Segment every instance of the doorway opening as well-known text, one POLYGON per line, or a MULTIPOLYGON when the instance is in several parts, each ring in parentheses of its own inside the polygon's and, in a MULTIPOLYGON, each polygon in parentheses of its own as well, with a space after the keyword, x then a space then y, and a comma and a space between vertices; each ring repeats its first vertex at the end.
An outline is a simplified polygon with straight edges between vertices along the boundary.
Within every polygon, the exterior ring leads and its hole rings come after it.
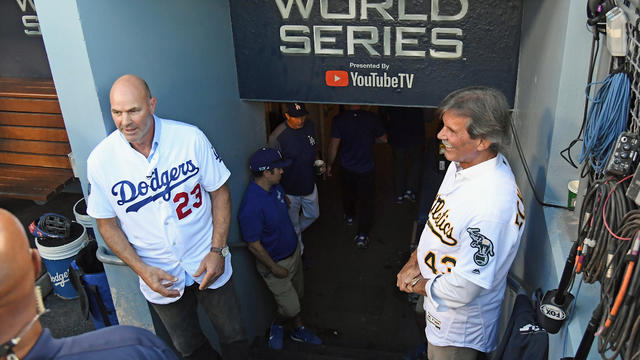
MULTIPOLYGON (((436 135, 439 125, 433 108, 414 108, 410 113, 419 116, 423 125, 424 143, 421 148, 419 184, 415 201, 396 202, 393 148, 389 143, 375 143, 374 148, 375 167, 374 174, 374 190, 371 194, 373 206, 373 226, 369 235, 369 246, 365 249, 356 248, 354 241, 358 224, 349 225, 344 221, 340 172, 334 170, 333 176, 316 176, 321 215, 302 235, 304 254, 305 295, 302 304, 302 316, 306 324, 315 329, 326 345, 402 353, 422 342, 420 329, 416 325, 415 304, 409 301, 409 297, 396 288, 396 275, 407 260, 419 235, 420 212, 425 217, 438 188, 446 167, 439 163, 436 135)), ((306 120, 314 123, 319 142, 319 157, 327 161, 333 118, 346 108, 342 104, 305 104, 309 114, 306 120)), ((265 103, 266 137, 285 119, 286 103, 265 103)), ((381 106, 362 106, 362 110, 373 112, 381 121, 387 131, 391 130, 394 121, 405 121, 389 113, 394 109, 381 106)), ((334 169, 340 169, 338 156, 334 169)), ((394 108, 401 111, 409 108, 394 108)))

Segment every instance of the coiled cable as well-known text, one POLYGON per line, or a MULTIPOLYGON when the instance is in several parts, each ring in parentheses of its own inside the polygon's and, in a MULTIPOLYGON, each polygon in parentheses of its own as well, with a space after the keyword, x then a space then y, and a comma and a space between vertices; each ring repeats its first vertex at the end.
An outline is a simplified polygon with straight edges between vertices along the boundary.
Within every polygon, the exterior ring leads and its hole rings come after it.
POLYGON ((587 97, 591 102, 585 125, 583 140, 583 146, 579 161, 582 163, 588 159, 592 168, 598 173, 602 174, 605 166, 614 146, 617 137, 626 129, 629 110, 630 96, 630 80, 626 73, 620 72, 608 75, 603 81, 590 83, 585 90, 587 97), (601 85, 593 98, 589 97, 590 86, 601 85))

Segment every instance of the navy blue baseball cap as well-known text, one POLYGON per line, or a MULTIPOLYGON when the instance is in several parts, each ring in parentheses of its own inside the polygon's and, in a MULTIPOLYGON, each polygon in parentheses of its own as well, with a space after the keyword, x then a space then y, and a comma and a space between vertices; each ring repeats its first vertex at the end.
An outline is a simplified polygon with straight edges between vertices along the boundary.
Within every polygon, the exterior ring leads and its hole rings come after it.
POLYGON ((250 169, 253 171, 263 171, 276 168, 285 168, 291 165, 292 161, 291 159, 284 159, 279 151, 273 148, 263 147, 255 152, 250 158, 250 169))
POLYGON ((308 114, 308 112, 306 109, 305 105, 302 103, 288 103, 287 106, 287 112, 286 112, 289 116, 296 117, 300 117, 308 114))

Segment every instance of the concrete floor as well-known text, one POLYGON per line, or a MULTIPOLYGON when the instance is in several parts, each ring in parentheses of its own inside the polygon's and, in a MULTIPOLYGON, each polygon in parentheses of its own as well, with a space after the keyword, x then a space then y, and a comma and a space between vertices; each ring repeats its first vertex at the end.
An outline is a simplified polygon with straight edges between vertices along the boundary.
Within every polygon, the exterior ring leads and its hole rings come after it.
POLYGON ((415 324, 413 306, 408 303, 406 294, 399 292, 395 286, 397 273, 408 258, 412 227, 417 211, 417 203, 394 204, 390 151, 387 145, 377 145, 376 157, 377 163, 374 202, 374 223, 368 248, 364 250, 356 248, 353 240, 357 230, 357 221, 351 226, 344 224, 339 181, 339 175, 318 182, 320 198, 321 216, 303 235, 305 246, 305 258, 312 266, 305 271, 305 297, 303 303, 304 320, 319 329, 322 337, 328 345, 396 352, 403 352, 418 343, 420 335, 415 324), (335 335, 326 329, 336 330, 339 335, 335 335))
MULTIPOLYGON (((387 144, 376 145, 376 190, 374 196, 374 224, 368 249, 362 250, 355 247, 353 240, 358 225, 347 226, 343 221, 343 217, 338 176, 318 181, 321 211, 320 219, 303 234, 305 245, 305 260, 310 266, 305 271, 305 297, 303 303, 303 318, 308 325, 315 329, 328 346, 333 347, 378 351, 400 355, 420 342, 420 332, 415 324, 414 305, 409 304, 406 294, 400 293, 395 286, 395 276, 408 257, 412 226, 417 210, 417 203, 395 204, 392 191, 391 152, 387 144)), ((46 299, 46 306, 52 311, 42 317, 43 324, 52 330, 54 337, 69 336, 92 330, 93 322, 81 318, 78 300, 62 300, 50 294, 46 299)), ((57 195, 45 205, 37 205, 30 201, 6 199, 0 199, 0 207, 15 213, 25 225, 44 212, 58 212, 73 219, 72 205, 82 197, 77 185, 57 195)))

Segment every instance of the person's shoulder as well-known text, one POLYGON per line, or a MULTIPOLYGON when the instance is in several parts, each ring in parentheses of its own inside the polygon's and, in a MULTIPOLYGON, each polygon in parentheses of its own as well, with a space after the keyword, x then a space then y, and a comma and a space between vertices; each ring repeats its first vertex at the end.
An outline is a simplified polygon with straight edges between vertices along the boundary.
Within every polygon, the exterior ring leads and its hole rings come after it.
POLYGON ((161 139, 170 144, 182 145, 186 146, 190 145, 209 146, 210 142, 207 136, 200 128, 195 125, 175 120, 158 118, 158 120, 162 121, 161 139))
POLYGON ((499 217, 503 215, 510 214, 518 198, 518 189, 513 175, 497 169, 486 175, 477 179, 470 188, 465 189, 465 192, 469 197, 470 202, 489 204, 485 207, 477 207, 478 213, 494 218, 499 217))
POLYGON ((341 112, 334 116, 333 121, 340 121, 346 117, 347 116, 347 112, 345 111, 341 111, 341 112))
POLYGON ((165 343, 148 330, 132 326, 122 325, 117 325, 104 328, 68 338, 61 339, 64 343, 61 359, 100 358, 100 355, 109 356, 127 355, 133 358, 146 359, 175 359, 175 356, 165 343))
POLYGON ((111 158, 113 156, 113 152, 118 146, 122 146, 122 140, 118 129, 115 129, 106 137, 99 142, 96 146, 90 153, 87 161, 89 162, 93 161, 100 160, 105 157, 111 158))
POLYGON ((245 198, 249 198, 254 196, 259 193, 259 187, 255 182, 251 181, 250 181, 246 188, 244 195, 245 198))
POLYGON ((151 340, 154 342, 158 339, 154 334, 147 330, 142 328, 128 325, 118 325, 116 326, 112 326, 106 327, 90 332, 84 334, 79 336, 90 336, 95 338, 108 337, 112 338, 114 337, 133 340, 151 340))
POLYGON ((197 134, 203 133, 201 129, 195 125, 175 120, 161 118, 157 117, 158 121, 162 121, 162 125, 163 133, 166 128, 172 135, 172 131, 188 132, 199 133, 197 134))
POLYGON ((490 177, 491 181, 496 185, 495 188, 501 188, 502 190, 512 192, 511 190, 513 190, 517 188, 515 177, 507 160, 502 154, 498 154, 495 159, 496 162, 494 171, 491 172, 490 177))
POLYGON ((238 213, 238 217, 248 216, 252 216, 260 209, 262 202, 259 200, 262 198, 261 189, 252 180, 248 185, 243 195, 240 205, 238 213))

